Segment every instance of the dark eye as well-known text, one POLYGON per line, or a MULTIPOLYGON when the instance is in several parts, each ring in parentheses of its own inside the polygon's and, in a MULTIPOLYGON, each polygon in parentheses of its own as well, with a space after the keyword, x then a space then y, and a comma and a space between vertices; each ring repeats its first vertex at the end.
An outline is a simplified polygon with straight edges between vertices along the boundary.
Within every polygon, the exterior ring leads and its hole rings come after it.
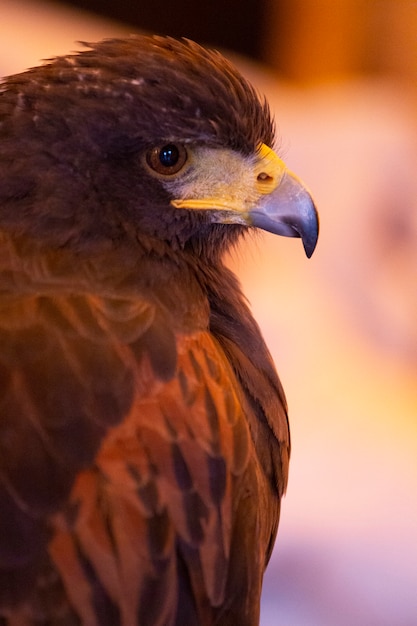
POLYGON ((170 143, 160 147, 152 148, 146 155, 146 161, 149 167, 157 173, 166 176, 171 176, 178 173, 182 169, 186 162, 188 156, 185 147, 181 144, 170 143))

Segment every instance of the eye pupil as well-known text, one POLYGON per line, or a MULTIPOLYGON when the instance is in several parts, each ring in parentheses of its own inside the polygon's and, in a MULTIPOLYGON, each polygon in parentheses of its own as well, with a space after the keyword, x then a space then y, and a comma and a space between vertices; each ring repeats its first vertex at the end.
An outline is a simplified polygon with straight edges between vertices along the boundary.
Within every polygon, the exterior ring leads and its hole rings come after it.
POLYGON ((172 176, 180 172, 183 168, 187 161, 188 155, 185 146, 182 144, 169 143, 165 145, 153 148, 146 153, 146 163, 153 172, 163 176, 172 176))
POLYGON ((173 144, 169 144, 171 145, 164 146, 161 150, 159 154, 159 160, 162 166, 167 167, 171 167, 175 166, 178 162, 179 158, 179 149, 173 144))

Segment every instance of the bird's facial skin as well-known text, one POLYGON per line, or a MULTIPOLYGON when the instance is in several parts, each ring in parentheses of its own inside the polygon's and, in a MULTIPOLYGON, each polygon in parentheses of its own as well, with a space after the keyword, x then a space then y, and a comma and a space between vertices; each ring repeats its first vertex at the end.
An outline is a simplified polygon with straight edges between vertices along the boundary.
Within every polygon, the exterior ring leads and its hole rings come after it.
POLYGON ((165 188, 173 198, 170 204, 177 208, 210 212, 211 221, 215 223, 254 226, 285 236, 302 238, 307 256, 311 256, 315 248, 318 236, 318 218, 314 203, 308 191, 299 179, 291 172, 273 150, 264 144, 260 144, 255 155, 244 155, 227 148, 189 147, 179 144, 168 144, 149 151, 146 160, 149 170, 160 179, 165 188), (174 154, 173 161, 166 159, 174 154))

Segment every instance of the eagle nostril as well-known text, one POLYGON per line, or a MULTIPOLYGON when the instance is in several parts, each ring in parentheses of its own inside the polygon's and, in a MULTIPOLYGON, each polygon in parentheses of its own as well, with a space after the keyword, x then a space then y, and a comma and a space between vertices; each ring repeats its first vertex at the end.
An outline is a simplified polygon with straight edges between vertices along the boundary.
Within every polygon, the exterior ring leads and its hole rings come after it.
POLYGON ((258 173, 257 180, 261 182, 265 182, 272 181, 273 179, 270 175, 265 172, 258 173))

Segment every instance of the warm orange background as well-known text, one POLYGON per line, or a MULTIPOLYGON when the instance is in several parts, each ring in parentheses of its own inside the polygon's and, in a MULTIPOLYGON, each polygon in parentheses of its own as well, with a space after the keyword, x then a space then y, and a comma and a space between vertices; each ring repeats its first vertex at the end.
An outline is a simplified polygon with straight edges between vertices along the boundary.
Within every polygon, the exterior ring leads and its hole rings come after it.
MULTIPOLYGON (((284 382, 290 407, 293 447, 289 488, 284 504, 278 541, 266 580, 261 626, 411 626, 417 623, 417 152, 415 86, 417 27, 417 3, 404 0, 341 2, 298 0, 288 5, 284 35, 278 46, 274 28, 275 5, 273 1, 265 39, 266 55, 272 64, 277 53, 288 69, 285 79, 241 60, 242 68, 267 95, 275 112, 284 160, 310 185, 321 215, 321 236, 316 253, 308 262, 299 242, 261 234, 239 250, 231 261, 240 276, 284 382)), ((0 26, 0 75, 20 71, 44 58, 76 48, 75 40, 93 40, 126 32, 125 28, 54 6, 16 0, 2 0, 0 26)))

